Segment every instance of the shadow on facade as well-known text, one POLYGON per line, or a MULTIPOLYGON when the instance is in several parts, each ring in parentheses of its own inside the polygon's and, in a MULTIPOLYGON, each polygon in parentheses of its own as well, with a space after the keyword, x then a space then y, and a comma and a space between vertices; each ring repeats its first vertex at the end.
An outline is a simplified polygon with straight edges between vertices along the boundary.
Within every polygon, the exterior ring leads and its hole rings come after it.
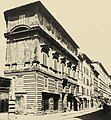
POLYGON ((103 110, 101 110, 88 114, 76 117, 77 118, 78 118, 82 120, 111 120, 111 113, 110 115, 111 107, 109 113, 107 110, 107 112, 103 110))

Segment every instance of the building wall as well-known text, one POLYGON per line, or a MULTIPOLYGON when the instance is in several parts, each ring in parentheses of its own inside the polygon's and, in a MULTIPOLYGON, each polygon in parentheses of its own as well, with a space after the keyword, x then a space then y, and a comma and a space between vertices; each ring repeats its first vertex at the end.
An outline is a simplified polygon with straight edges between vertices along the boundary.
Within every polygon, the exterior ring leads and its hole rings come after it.
MULTIPOLYGON (((78 73, 78 77, 79 91, 80 96, 78 97, 82 98, 83 102, 85 102, 84 98, 85 99, 87 99, 87 104, 84 108, 90 107, 93 106, 92 103, 93 105, 92 101, 94 94, 94 84, 93 86, 94 79, 94 75, 93 71, 91 67, 91 64, 86 62, 88 61, 84 60, 86 59, 80 60, 79 58, 78 68, 77 66, 77 71, 76 72, 78 73)), ((83 57, 82 54, 81 56, 83 57)))
POLYGON ((91 61, 87 56, 83 58, 82 62, 79 58, 78 49, 78 45, 70 37, 61 26, 50 14, 46 9, 41 8, 42 10, 38 9, 38 6, 31 9, 30 11, 26 10, 28 8, 24 6, 18 8, 10 10, 5 12, 6 25, 7 33, 4 34, 7 40, 6 58, 6 62, 5 67, 6 65, 5 75, 12 78, 12 83, 10 95, 10 101, 15 101, 15 107, 14 111, 18 114, 24 114, 31 113, 35 114, 45 112, 55 112, 65 110, 63 111, 70 110, 78 110, 86 108, 93 107, 93 103, 95 95, 95 92, 98 97, 98 91, 102 92, 104 97, 108 97, 110 94, 109 86, 110 80, 98 66, 97 69, 100 74, 99 80, 95 75, 94 70, 91 66, 91 61), (48 14, 44 14, 45 11, 48 14))
POLYGON ((109 85, 110 85, 110 78, 109 77, 104 71, 101 67, 99 63, 95 63, 93 64, 95 68, 99 73, 98 82, 98 97, 99 95, 101 99, 109 99, 110 97, 110 93, 111 93, 109 85))
POLYGON ((49 23, 46 18, 39 13, 33 13, 33 15, 28 15, 30 16, 26 17, 27 13, 23 13, 22 15, 17 14, 17 16, 13 16, 9 17, 8 21, 6 21, 7 27, 7 33, 11 34, 15 34, 15 36, 11 36, 9 39, 7 36, 7 43, 6 62, 5 67, 6 65, 5 75, 9 77, 11 76, 13 78, 12 87, 11 99, 15 99, 15 112, 18 114, 22 114, 31 113, 35 114, 43 112, 50 112, 53 110, 57 110, 62 111, 60 110, 68 109, 70 110, 70 104, 73 104, 70 100, 70 93, 73 98, 73 95, 77 95, 78 90, 75 88, 78 88, 77 80, 76 78, 75 71, 77 63, 77 47, 69 42, 55 27, 51 22, 49 23), (33 27, 37 27, 39 26, 42 30, 42 32, 45 32, 46 36, 43 36, 38 33, 34 34, 29 34, 25 33, 25 35, 21 34, 21 31, 27 30, 31 31, 32 26, 33 27), (53 43, 48 40, 52 39, 56 44, 53 43), (44 99, 45 94, 49 98, 45 99, 44 99), (43 103, 47 104, 44 109, 43 103), (67 80, 64 84, 64 79, 67 80), (57 99, 53 96, 57 96, 58 99, 57 99), (48 39, 47 35, 51 37, 48 39), (58 103, 58 109, 57 107, 56 109, 57 105, 58 103), (20 34, 19 36, 16 34, 20 34), (44 85, 47 84, 46 86, 44 85), (68 99, 69 96, 69 100, 68 99))

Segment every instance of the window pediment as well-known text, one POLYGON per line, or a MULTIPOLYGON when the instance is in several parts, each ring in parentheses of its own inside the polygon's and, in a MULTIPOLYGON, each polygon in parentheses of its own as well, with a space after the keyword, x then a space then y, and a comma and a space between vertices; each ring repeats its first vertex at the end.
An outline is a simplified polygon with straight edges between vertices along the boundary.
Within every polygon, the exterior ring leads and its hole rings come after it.
POLYGON ((26 25, 17 25, 19 26, 14 26, 16 27, 12 28, 10 32, 12 33, 19 32, 27 30, 31 29, 30 28, 30 27, 26 25))

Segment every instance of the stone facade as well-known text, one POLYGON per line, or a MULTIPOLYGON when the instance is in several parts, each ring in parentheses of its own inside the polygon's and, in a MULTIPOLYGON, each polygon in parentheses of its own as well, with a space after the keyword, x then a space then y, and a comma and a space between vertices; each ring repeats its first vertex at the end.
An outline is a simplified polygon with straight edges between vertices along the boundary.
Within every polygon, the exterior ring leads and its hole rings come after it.
POLYGON ((13 9, 4 12, 6 23, 6 27, 7 31, 4 35, 7 40, 6 58, 6 62, 5 67, 6 65, 5 76, 12 78, 12 83, 10 95, 10 104, 12 101, 15 105, 15 108, 9 111, 19 114, 31 114, 50 113, 74 110, 76 111, 94 106, 94 88, 99 86, 95 86, 94 80, 95 76, 94 67, 91 65, 92 61, 84 54, 79 54, 78 50, 79 47, 64 29, 57 21, 47 10, 42 4, 41 2, 37 2, 26 5, 13 9))

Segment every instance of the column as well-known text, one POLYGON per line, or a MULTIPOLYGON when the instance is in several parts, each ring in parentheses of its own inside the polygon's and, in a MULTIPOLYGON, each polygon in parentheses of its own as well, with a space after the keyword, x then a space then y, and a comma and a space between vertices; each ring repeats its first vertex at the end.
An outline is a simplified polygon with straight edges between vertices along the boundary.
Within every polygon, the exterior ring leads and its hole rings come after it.
POLYGON ((65 112, 67 109, 67 94, 65 94, 63 101, 63 108, 65 112))
POLYGON ((62 94, 61 92, 60 97, 58 101, 58 110, 61 111, 62 111, 62 94))

